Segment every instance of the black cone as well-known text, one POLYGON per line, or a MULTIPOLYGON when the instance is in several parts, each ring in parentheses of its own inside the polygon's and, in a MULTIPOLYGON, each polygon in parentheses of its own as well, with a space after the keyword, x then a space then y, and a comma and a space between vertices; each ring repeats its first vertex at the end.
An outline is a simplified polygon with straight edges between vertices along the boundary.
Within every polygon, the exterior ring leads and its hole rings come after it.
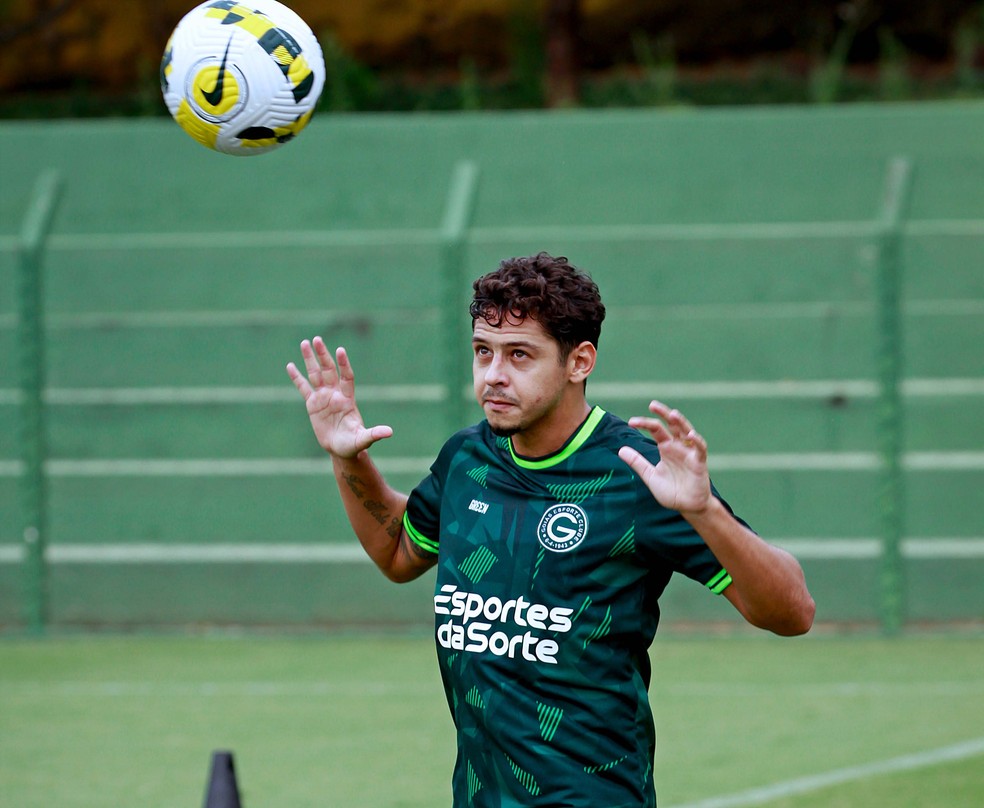
POLYGON ((212 754, 211 770, 203 808, 242 808, 236 778, 232 752, 217 751, 212 754))

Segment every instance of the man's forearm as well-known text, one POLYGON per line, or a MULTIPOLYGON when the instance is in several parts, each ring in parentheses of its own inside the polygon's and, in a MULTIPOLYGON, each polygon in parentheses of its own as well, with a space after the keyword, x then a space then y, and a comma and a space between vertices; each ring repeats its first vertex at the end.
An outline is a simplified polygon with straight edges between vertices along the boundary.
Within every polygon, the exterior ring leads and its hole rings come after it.
POLYGON ((350 460, 332 456, 334 472, 345 510, 353 529, 369 556, 384 572, 391 568, 399 547, 402 530, 402 520, 406 508, 407 496, 391 488, 385 481, 369 457, 368 452, 364 451, 350 460))
POLYGON ((815 604, 807 588, 801 567, 792 555, 767 543, 735 519, 715 497, 703 512, 683 514, 702 537, 731 576, 735 592, 725 593, 747 620, 754 625, 784 635, 802 634, 809 630, 815 613, 815 604))

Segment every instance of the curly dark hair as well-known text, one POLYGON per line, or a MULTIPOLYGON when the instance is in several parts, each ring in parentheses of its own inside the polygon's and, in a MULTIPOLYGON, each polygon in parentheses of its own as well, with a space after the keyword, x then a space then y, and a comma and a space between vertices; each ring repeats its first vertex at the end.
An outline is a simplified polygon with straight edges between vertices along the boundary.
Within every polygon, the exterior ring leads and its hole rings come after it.
POLYGON ((473 324, 480 317, 494 327, 499 327, 508 318, 522 320, 528 317, 537 321, 559 343, 562 358, 583 341, 588 341, 597 348, 602 324, 606 313, 597 285, 588 274, 570 264, 566 257, 554 257, 544 251, 532 256, 511 258, 501 261, 498 269, 479 278, 473 283, 474 295, 469 309, 473 324))

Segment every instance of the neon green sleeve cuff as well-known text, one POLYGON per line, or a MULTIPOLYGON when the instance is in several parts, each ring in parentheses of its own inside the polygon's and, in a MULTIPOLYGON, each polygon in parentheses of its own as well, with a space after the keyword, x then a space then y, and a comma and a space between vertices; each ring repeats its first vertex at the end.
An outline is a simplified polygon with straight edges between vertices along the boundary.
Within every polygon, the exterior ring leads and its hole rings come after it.
POLYGON ((726 569, 722 569, 711 579, 705 585, 713 594, 721 595, 728 586, 732 583, 732 578, 726 569))
POLYGON ((403 518, 403 525, 410 539, 421 548, 436 555, 439 551, 439 543, 423 535, 416 530, 410 522, 408 515, 405 511, 403 518))

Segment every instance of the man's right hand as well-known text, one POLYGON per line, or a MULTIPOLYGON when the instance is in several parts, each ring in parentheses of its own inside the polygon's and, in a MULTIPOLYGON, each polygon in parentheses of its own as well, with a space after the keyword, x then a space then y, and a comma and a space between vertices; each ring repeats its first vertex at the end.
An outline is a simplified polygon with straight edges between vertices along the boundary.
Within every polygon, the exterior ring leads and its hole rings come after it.
POLYGON ((366 429, 355 400, 353 371, 344 348, 339 347, 336 352, 337 365, 321 337, 315 337, 313 341, 303 340, 300 347, 306 370, 306 377, 292 361, 287 366, 287 373, 304 399, 313 430, 320 445, 336 458, 351 459, 380 439, 388 438, 394 433, 391 427, 381 425, 366 429))

